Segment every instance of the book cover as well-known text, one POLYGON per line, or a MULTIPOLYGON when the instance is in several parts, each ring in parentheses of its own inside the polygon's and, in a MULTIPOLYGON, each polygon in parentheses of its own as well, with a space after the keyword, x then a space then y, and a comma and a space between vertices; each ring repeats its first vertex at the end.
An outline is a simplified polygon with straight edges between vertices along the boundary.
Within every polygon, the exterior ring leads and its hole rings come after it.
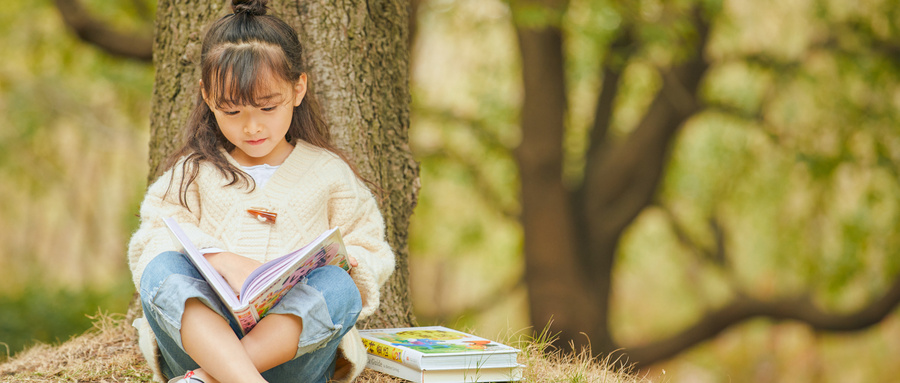
POLYGON ((240 293, 236 295, 230 286, 199 251, 174 219, 167 217, 163 219, 178 245, 182 246, 184 252, 220 298, 231 310, 234 317, 240 324, 244 334, 250 331, 265 314, 280 301, 287 292, 312 270, 327 265, 335 265, 349 271, 350 267, 345 246, 337 228, 330 229, 302 248, 265 263, 252 272, 242 286, 240 293))
POLYGON ((519 350, 513 347, 473 335, 441 326, 359 330, 369 354, 392 360, 418 370, 508 368, 518 366, 517 359, 519 350))
POLYGON ((511 367, 477 368, 419 370, 401 363, 375 355, 369 353, 367 367, 379 372, 403 379, 418 383, 458 383, 481 382, 512 382, 522 380, 524 366, 518 365, 511 367))

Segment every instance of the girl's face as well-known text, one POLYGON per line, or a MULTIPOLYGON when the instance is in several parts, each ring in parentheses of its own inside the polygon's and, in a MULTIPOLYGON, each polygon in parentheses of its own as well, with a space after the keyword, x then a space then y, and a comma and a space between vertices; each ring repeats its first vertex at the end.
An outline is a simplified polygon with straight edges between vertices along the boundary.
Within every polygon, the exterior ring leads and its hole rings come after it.
MULTIPOLYGON (((255 101, 260 106, 246 105, 236 105, 226 102, 222 103, 210 98, 203 91, 203 98, 213 112, 218 125, 225 138, 236 147, 229 153, 239 164, 245 166, 252 166, 264 164, 275 166, 282 164, 294 147, 285 138, 292 119, 294 107, 299 106, 305 95, 307 87, 307 77, 304 73, 295 84, 283 84, 283 86, 273 87, 261 94, 255 101)), ((275 79, 271 81, 262 83, 277 83, 275 79)))

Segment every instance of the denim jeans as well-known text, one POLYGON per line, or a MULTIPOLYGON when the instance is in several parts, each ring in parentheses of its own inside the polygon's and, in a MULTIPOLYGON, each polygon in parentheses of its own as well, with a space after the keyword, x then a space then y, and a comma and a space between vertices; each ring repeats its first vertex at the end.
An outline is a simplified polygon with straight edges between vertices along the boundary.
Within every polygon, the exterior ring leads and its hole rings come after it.
MULTIPOLYGON (((347 272, 337 266, 326 266, 310 272, 306 278, 291 289, 288 293, 269 313, 294 315, 302 318, 303 330, 299 340, 297 353, 294 359, 262 373, 263 377, 270 382, 327 382, 334 373, 334 365, 338 346, 343 335, 354 326, 361 308, 361 300, 359 290, 347 272)), ((182 253, 167 252, 159 255, 149 263, 142 275, 140 295, 145 316, 156 337, 163 358, 161 370, 169 379, 200 367, 185 353, 180 336, 181 322, 186 300, 196 298, 227 320, 237 336, 241 337, 239 326, 231 315, 225 315, 228 311, 209 285, 182 253)))

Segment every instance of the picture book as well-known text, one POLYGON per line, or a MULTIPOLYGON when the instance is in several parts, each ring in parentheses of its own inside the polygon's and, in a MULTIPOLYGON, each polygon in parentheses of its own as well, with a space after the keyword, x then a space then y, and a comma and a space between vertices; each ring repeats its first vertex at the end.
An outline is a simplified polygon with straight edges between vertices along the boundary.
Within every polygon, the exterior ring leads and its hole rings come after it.
POLYGON ((369 354, 397 362, 417 370, 434 370, 455 369, 471 370, 493 368, 511 368, 517 366, 518 349, 490 340, 441 326, 359 330, 369 354))
POLYGON ((345 246, 343 242, 338 228, 327 230, 306 246, 265 263, 252 272, 244 283, 239 294, 235 294, 232 288, 199 251, 174 219, 167 217, 163 219, 178 245, 182 246, 186 255, 221 299, 231 310, 234 317, 240 324, 244 334, 251 330, 264 315, 281 300, 285 293, 314 269, 327 265, 335 265, 349 271, 350 267, 345 246))
POLYGON ((522 380, 524 366, 518 365, 512 367, 441 369, 417 369, 401 363, 375 355, 369 353, 367 367, 379 372, 403 379, 418 383, 458 383, 481 382, 512 382, 522 380))

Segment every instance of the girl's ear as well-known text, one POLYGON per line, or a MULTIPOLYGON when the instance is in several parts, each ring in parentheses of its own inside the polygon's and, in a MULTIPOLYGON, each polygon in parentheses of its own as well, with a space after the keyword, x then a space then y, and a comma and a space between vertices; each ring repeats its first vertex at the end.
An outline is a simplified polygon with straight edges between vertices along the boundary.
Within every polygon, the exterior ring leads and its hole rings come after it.
POLYGON ((295 107, 299 106, 304 98, 307 91, 307 73, 302 73, 299 78, 294 87, 294 93, 295 91, 293 106, 295 107))
POLYGON ((211 104, 202 82, 202 80, 199 80, 199 86, 201 93, 202 98, 207 105, 210 109, 210 110, 214 110, 211 104))

